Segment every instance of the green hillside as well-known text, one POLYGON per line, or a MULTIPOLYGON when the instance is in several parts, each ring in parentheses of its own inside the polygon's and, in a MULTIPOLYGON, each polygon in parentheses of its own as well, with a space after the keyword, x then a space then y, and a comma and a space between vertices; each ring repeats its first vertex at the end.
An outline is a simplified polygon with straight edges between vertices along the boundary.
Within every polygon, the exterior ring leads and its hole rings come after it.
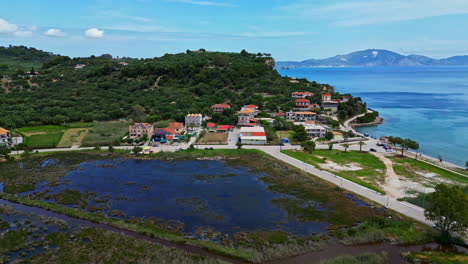
POLYGON ((56 55, 54 55, 51 53, 40 50, 34 48, 30 48, 23 46, 17 46, 1 47, 0 45, 0 76, 4 74, 14 74, 18 72, 22 72, 29 71, 33 68, 37 69, 41 67, 43 63, 49 60, 56 55))
POLYGON ((333 90, 329 85, 323 85, 303 79, 294 84, 289 78, 280 76, 273 68, 274 60, 263 54, 210 52, 194 52, 189 51, 185 53, 169 55, 151 59, 113 59, 109 54, 98 57, 74 58, 56 56, 44 64, 40 75, 31 78, 12 76, 10 82, 2 84, 4 94, 0 98, 0 126, 12 128, 16 127, 84 121, 103 120, 111 120, 131 117, 137 120, 142 119, 152 122, 163 119, 173 119, 181 121, 187 112, 198 112, 209 114, 211 105, 217 103, 230 103, 233 107, 232 112, 245 104, 255 104, 268 111, 289 110, 294 106, 289 93, 296 91, 309 91, 317 93, 324 90, 333 90), (76 64, 86 64, 83 69, 75 69, 76 64), (123 61, 128 62, 127 67, 118 63, 123 61))

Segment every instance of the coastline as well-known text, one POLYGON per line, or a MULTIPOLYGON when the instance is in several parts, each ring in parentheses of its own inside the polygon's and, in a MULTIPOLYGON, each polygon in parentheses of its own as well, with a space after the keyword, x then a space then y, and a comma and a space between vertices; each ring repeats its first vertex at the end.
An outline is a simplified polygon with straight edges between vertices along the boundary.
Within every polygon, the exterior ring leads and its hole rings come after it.
POLYGON ((354 127, 361 127, 374 126, 379 125, 384 123, 384 118, 378 117, 372 122, 366 123, 351 123, 351 126, 354 127))

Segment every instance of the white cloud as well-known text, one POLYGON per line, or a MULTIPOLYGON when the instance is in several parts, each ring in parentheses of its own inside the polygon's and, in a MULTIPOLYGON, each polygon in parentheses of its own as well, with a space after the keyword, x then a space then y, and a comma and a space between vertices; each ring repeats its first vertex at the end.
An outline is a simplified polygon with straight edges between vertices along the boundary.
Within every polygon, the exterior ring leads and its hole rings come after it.
POLYGON ((43 33, 47 36, 56 37, 64 37, 66 34, 62 31, 59 29, 58 29, 53 28, 49 29, 45 32, 43 33))
POLYGON ((104 31, 96 28, 91 28, 85 31, 85 36, 89 38, 102 38, 104 35, 104 31))
POLYGON ((442 1, 438 0, 351 0, 335 3, 322 5, 317 3, 303 2, 293 4, 281 7, 282 9, 309 18, 318 18, 332 21, 335 25, 344 26, 350 26, 376 24, 421 19, 440 16, 453 15, 468 14, 468 1, 464 0, 446 0, 442 1))
POLYGON ((32 31, 26 31, 28 30, 23 31, 19 30, 21 31, 15 31, 13 34, 18 37, 30 37, 34 34, 33 33, 32 31))
POLYGON ((209 6, 233 6, 232 4, 219 2, 211 1, 192 0, 168 0, 166 1, 172 2, 183 3, 196 5, 209 6))
POLYGON ((18 26, 14 24, 10 23, 9 22, 5 20, 0 18, 0 33, 12 33, 18 30, 18 26))

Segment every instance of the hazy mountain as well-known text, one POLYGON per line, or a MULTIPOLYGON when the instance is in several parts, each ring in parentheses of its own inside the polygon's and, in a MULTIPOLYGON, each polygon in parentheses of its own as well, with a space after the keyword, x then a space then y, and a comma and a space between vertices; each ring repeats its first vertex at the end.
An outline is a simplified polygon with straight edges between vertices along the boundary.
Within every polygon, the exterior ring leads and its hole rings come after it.
POLYGON ((365 66, 365 67, 388 66, 468 66, 468 56, 456 56, 444 59, 434 59, 429 57, 417 55, 410 55, 406 56, 387 50, 369 49, 367 50, 354 52, 344 55, 338 55, 330 58, 322 59, 311 59, 298 62, 294 61, 280 61, 276 63, 276 67, 321 67, 325 66, 340 67, 365 66))

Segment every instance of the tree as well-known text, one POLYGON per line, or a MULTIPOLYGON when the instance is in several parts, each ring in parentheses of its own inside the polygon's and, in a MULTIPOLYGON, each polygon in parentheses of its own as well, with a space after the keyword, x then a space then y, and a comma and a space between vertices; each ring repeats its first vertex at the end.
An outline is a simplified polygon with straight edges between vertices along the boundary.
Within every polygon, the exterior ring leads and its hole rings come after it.
POLYGON ((311 153, 314 151, 315 151, 316 145, 317 144, 313 141, 305 141, 307 142, 303 142, 300 144, 303 149, 308 152, 311 153))
POLYGON ((132 152, 135 156, 139 155, 139 154, 142 150, 142 148, 138 146, 134 146, 134 147, 132 151, 132 152))
POLYGON ((0 148, 0 156, 3 156, 7 159, 9 159, 9 155, 11 152, 11 150, 7 148, 0 148))
POLYGON ((329 144, 328 142, 328 148, 330 152, 333 148, 334 144, 330 142, 329 144))
POLYGON ((466 161, 465 166, 468 171, 468 161, 466 161))
POLYGON ((143 118, 143 115, 145 111, 145 108, 143 106, 139 105, 136 105, 132 106, 132 116, 131 116, 134 122, 141 122, 143 118))
POLYGON ((359 141, 359 145, 360 147, 359 151, 362 152, 362 146, 366 144, 362 141, 359 141))
POLYGON ((429 220, 435 223, 436 228, 442 232, 442 238, 446 241, 449 239, 452 233, 465 233, 468 228, 468 194, 465 194, 459 186, 449 186, 444 184, 440 184, 435 187, 435 192, 428 195, 427 199, 429 203, 429 207, 424 210, 425 217, 429 220))
POLYGON ((296 141, 301 142, 305 141, 309 139, 309 136, 304 126, 300 125, 293 127, 293 137, 296 141))
POLYGON ((332 140, 334 138, 334 134, 330 131, 327 131, 325 135, 325 139, 330 140, 332 140))
POLYGON ((345 148, 345 152, 347 152, 347 149, 351 146, 348 144, 344 144, 342 146, 345 148))
MULTIPOLYGON (((415 141, 410 139, 406 139, 405 141, 406 141, 407 148, 412 149, 416 151, 419 149, 419 143, 415 141)), ((418 153, 415 154, 415 159, 417 159, 418 153)))

